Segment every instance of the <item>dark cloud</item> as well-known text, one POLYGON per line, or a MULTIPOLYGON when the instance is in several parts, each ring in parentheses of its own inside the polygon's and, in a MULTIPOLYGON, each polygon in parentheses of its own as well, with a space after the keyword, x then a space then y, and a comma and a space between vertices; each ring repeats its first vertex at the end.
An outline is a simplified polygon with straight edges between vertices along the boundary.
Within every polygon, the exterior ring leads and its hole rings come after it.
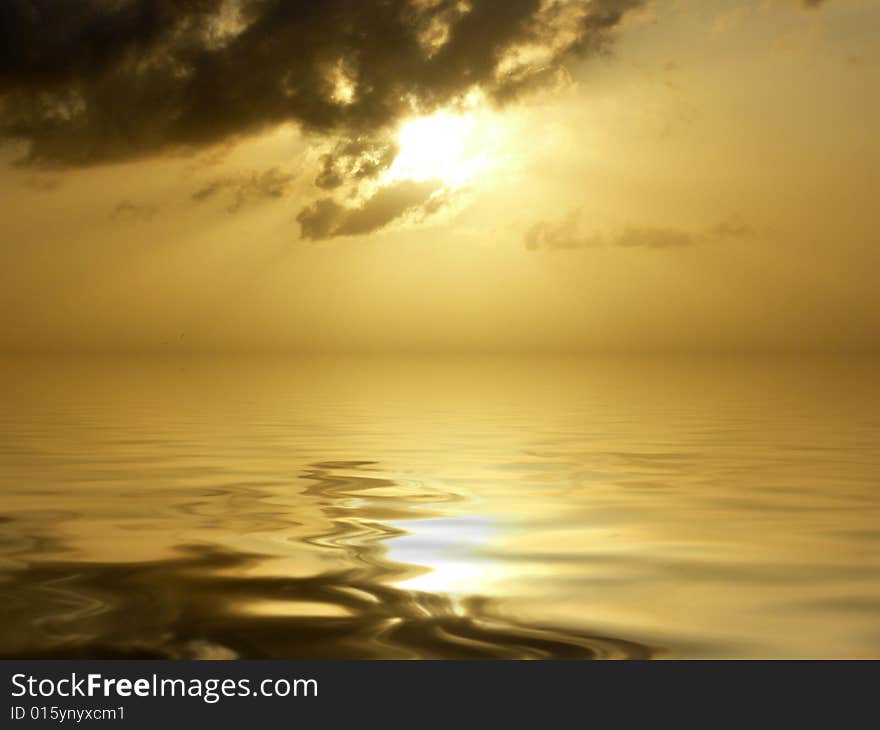
POLYGON ((403 180, 381 188, 361 204, 353 207, 341 205, 331 198, 323 198, 302 210, 297 219, 301 227, 302 239, 321 240, 335 237, 361 235, 378 230, 405 216, 424 217, 437 211, 447 200, 440 182, 403 180))
POLYGON ((301 227, 301 238, 311 240, 323 240, 333 236, 333 232, 341 220, 345 218, 346 209, 331 198, 323 198, 304 208, 298 216, 297 220, 301 227))
POLYGON ((577 212, 573 212, 560 223, 540 222, 528 229, 525 238, 526 249, 568 250, 607 246, 626 248, 668 249, 687 247, 710 241, 730 241, 753 235, 753 229, 738 216, 732 216, 703 232, 693 232, 672 228, 645 226, 631 226, 613 235, 607 236, 596 234, 585 235, 578 232, 577 212))
POLYGON ((214 179, 196 190, 192 194, 193 200, 200 202, 223 195, 228 199, 228 212, 236 212, 249 203, 264 200, 277 199, 283 197, 293 179, 293 175, 283 172, 280 168, 275 167, 261 172, 254 172, 214 179))
POLYGON ((296 123, 308 131, 341 135, 350 140, 325 160, 318 184, 331 189, 347 174, 367 176, 386 165, 390 149, 376 156, 375 135, 403 115, 449 104, 478 87, 491 99, 502 102, 547 81, 567 59, 602 48, 608 31, 642 0, 574 0, 565 4, 534 0, 84 0, 3 0, 0 4, 0 135, 30 142, 29 161, 56 164, 86 164, 215 143, 283 123, 296 123))

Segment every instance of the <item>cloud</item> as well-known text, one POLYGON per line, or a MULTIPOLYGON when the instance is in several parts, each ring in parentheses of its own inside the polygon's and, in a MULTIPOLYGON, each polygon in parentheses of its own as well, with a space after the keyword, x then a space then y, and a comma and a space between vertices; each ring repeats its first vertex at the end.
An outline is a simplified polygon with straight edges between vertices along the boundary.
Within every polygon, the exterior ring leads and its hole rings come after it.
POLYGON ((136 222, 142 222, 151 220, 158 213, 158 208, 153 205, 136 204, 128 200, 124 200, 117 204, 111 212, 109 218, 113 221, 136 222))
POLYGON ((657 249, 693 246, 697 242, 698 237, 686 231, 669 228, 643 227, 631 227, 622 232, 613 240, 612 245, 627 248, 653 248, 657 249))
POLYGON ((23 183, 26 188, 41 192, 48 192, 56 190, 62 185, 62 181, 61 177, 53 175, 53 176, 38 174, 25 178, 23 183))
POLYGON ((301 238, 309 240, 324 240, 332 237, 335 229, 344 218, 347 210, 331 198, 323 198, 304 208, 296 218, 301 227, 301 238))
POLYGON ((727 240, 748 237, 754 235, 754 230, 740 215, 732 215, 710 229, 709 236, 720 240, 727 240))
POLYGON ((225 194, 229 199, 228 211, 232 213, 236 212, 244 206, 252 202, 282 198, 293 179, 293 175, 285 173, 276 166, 262 172, 251 172, 238 175, 214 179, 193 192, 191 198, 197 202, 201 202, 225 194))
POLYGON ((398 152, 397 144, 390 135, 375 137, 351 137, 341 140, 331 152, 324 155, 321 160, 321 170, 314 183, 319 187, 328 190, 339 187, 348 181, 357 181, 373 178, 391 166, 398 152))
MULTIPOLYGON (((536 0, 382 0, 324 0, 320 2, 283 0, 4 0, 0 5, 0 136, 30 142, 28 161, 59 165, 90 164, 218 143, 284 123, 295 123, 306 131, 350 138, 356 147, 340 149, 326 161, 319 184, 330 188, 345 174, 371 175, 370 166, 356 149, 359 139, 372 139, 399 118, 452 104, 477 87, 494 101, 503 102, 544 83, 569 59, 604 48, 608 31, 643 0, 574 0, 565 3, 536 0)), ((387 164, 382 155, 373 164, 387 164)))
POLYGON ((448 193, 444 193, 442 185, 439 181, 418 182, 410 180, 404 180, 381 188, 359 205, 351 207, 341 205, 331 198, 323 198, 302 210, 297 218, 301 228, 301 238, 309 240, 321 240, 342 236, 354 236, 366 234, 383 228, 394 221, 407 216, 424 217, 432 214, 445 204, 448 193))
POLYGON ((586 234, 579 233, 578 211, 574 211, 559 223, 542 221, 532 226, 525 235, 525 247, 529 250, 573 250, 606 246, 624 248, 668 249, 690 247, 701 243, 715 241, 719 242, 736 240, 753 235, 753 229, 737 215, 733 215, 704 231, 696 232, 666 227, 642 226, 632 226, 608 236, 596 233, 586 234))
POLYGON ((602 238, 596 234, 585 236, 577 235, 579 211, 575 210, 560 222, 556 223, 544 221, 539 222, 530 228, 526 234, 525 241, 526 249, 535 250, 541 248, 558 249, 576 249, 593 247, 602 245, 602 238))

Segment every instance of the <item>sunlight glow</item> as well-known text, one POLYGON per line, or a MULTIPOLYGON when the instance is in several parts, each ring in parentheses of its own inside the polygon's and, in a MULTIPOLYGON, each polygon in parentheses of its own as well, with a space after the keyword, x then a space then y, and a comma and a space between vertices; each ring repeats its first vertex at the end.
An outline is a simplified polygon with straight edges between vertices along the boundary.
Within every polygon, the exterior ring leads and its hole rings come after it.
POLYGON ((436 179, 453 188, 462 187, 487 167, 491 146, 491 130, 472 113, 462 114, 439 112, 430 116, 415 118, 405 123, 400 129, 397 137, 400 150, 389 172, 392 180, 409 179, 419 181, 436 179))
POLYGON ((491 518, 471 515, 392 523, 411 532, 387 542, 388 558, 395 562, 427 567, 430 571, 395 584, 401 589, 455 595, 492 592, 490 586, 504 576, 505 571, 498 561, 481 555, 480 551, 488 546, 500 529, 491 518))

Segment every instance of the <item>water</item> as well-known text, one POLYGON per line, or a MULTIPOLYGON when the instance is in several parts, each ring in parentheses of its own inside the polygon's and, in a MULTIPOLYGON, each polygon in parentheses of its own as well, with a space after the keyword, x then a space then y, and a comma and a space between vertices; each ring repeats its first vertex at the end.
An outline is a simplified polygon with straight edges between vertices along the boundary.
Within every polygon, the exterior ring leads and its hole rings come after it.
POLYGON ((0 657, 397 658, 880 657, 880 399, 876 362, 835 360, 347 360, 59 359, 3 361, 0 366, 0 657))

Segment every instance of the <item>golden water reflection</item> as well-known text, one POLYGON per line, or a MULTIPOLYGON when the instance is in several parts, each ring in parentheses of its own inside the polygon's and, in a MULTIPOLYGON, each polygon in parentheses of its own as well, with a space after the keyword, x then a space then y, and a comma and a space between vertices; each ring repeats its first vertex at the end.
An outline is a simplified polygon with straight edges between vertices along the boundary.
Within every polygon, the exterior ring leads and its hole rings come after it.
POLYGON ((875 657, 880 655, 880 452, 876 447, 880 415, 875 362, 834 360, 597 361, 572 359, 320 360, 6 360, 2 365, 0 432, 0 656, 90 656, 406 658, 681 657, 875 657))

